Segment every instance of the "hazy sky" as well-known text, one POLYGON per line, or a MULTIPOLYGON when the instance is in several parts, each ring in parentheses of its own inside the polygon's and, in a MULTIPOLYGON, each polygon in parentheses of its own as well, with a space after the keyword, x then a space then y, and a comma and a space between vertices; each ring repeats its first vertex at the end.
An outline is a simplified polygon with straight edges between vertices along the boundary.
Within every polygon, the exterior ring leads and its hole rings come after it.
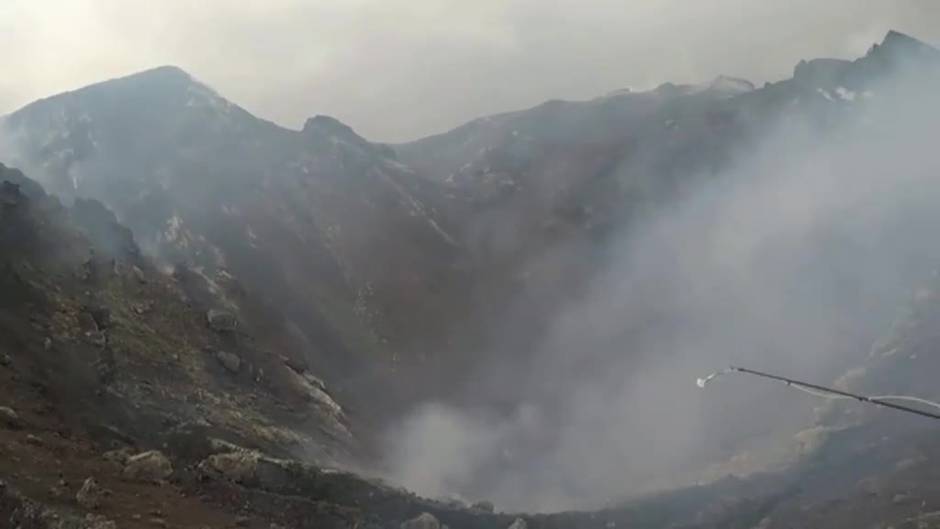
POLYGON ((862 53, 892 27, 936 44, 940 41, 940 0, 268 0, 0 0, 0 59, 5 69, 0 81, 0 112, 7 113, 34 99, 101 80, 164 64, 177 64, 255 114, 295 128, 314 113, 334 115, 373 140, 403 140, 443 131, 480 115, 529 106, 551 98, 587 98, 625 87, 648 88, 665 81, 690 82, 710 79, 720 73, 745 77, 758 82, 786 77, 799 59, 823 56, 853 57, 862 53))

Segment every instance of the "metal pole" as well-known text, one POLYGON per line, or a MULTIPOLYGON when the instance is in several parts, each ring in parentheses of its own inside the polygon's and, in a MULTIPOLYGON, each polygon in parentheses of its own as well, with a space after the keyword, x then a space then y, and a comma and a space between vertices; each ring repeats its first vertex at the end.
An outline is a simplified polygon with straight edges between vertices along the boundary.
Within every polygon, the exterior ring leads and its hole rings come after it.
POLYGON ((832 394, 850 398, 857 400, 861 402, 865 402, 914 414, 935 419, 940 419, 940 414, 925 411, 897 404, 876 398, 869 397, 801 381, 750 369, 739 367, 731 366, 730 370, 753 375, 784 382, 789 385, 796 385, 832 394))

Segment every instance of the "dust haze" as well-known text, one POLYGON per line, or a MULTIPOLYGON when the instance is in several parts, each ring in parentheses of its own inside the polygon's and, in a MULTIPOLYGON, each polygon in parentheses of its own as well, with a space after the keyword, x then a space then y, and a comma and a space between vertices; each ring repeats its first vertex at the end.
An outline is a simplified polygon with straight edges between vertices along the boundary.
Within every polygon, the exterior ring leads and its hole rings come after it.
POLYGON ((790 2, 719 0, 702 3, 679 0, 509 1, 370 0, 166 1, 157 3, 134 0, 7 0, 0 5, 0 57, 10 74, 0 80, 0 114, 40 97, 164 64, 178 65, 260 116, 296 129, 312 114, 331 114, 375 141, 403 141, 443 131, 481 115, 527 107, 552 98, 588 98, 627 87, 644 90, 663 82, 702 82, 721 74, 748 78, 758 84, 787 77, 796 61, 808 57, 859 55, 890 28, 940 42, 940 4, 932 0, 795 0, 790 2))
POLYGON ((901 75, 883 80, 865 94, 844 94, 854 114, 844 124, 825 131, 795 117, 787 117, 735 159, 718 178, 710 178, 618 240, 587 296, 561 307, 554 325, 526 366, 497 361, 471 374, 482 395, 494 384, 511 384, 522 398, 511 412, 496 414, 482 407, 426 403, 389 433, 389 477, 425 495, 494 500, 499 508, 515 511, 551 511, 588 508, 665 488, 777 468, 795 460, 809 449, 793 436, 813 424, 813 398, 764 381, 731 376, 700 391, 694 380, 731 363, 826 383, 867 358, 873 342, 887 330, 919 281, 924 281, 940 262, 940 253, 922 242, 930 239, 940 217, 936 205, 940 199, 940 162, 935 155, 940 109, 931 99, 936 79, 924 86, 901 75))

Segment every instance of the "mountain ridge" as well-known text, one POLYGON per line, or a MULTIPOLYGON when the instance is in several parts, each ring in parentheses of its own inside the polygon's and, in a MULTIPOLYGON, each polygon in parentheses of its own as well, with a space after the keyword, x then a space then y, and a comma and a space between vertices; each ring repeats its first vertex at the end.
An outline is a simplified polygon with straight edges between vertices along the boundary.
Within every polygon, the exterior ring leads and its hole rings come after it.
MULTIPOLYGON (((614 331, 572 324, 570 307, 607 285, 605 274, 621 242, 684 199, 713 183, 775 126, 790 117, 821 137, 863 114, 856 110, 879 98, 865 93, 898 55, 931 61, 937 50, 890 32, 881 44, 856 61, 816 59, 796 65, 793 78, 756 88, 742 80, 720 77, 703 86, 672 86, 579 102, 551 101, 523 110, 480 118, 449 131, 401 145, 373 144, 333 117, 314 116, 298 132, 259 119, 174 66, 159 67, 37 101, 2 119, 5 140, 0 153, 33 174, 48 191, 82 214, 89 228, 123 244, 101 245, 110 251, 125 248, 125 234, 156 264, 145 273, 188 288, 191 306, 183 314, 223 310, 258 350, 231 353, 260 365, 262 360, 328 411, 323 394, 344 413, 342 421, 313 417, 310 429, 334 428, 337 440, 350 435, 351 458, 371 468, 385 427, 405 417, 416 406, 430 401, 513 418, 519 403, 537 403, 548 410, 541 419, 560 428, 568 421, 567 396, 591 389, 591 365, 572 367, 566 355, 577 349, 605 368, 610 358, 628 358, 641 367, 652 355, 641 350, 623 353, 622 342, 639 343, 668 331, 672 286, 631 292, 630 302, 662 313, 627 312, 614 331), (577 340, 553 340, 568 324, 581 333, 577 340), (130 231, 109 230, 122 223, 130 231)), ((496 488, 489 476, 537 475, 548 493, 572 467, 544 465, 559 441, 549 428, 514 459, 490 453, 457 481, 462 493, 474 498, 496 493, 507 505, 529 505, 520 486, 496 488)), ((586 497, 594 484, 589 476, 572 488, 586 497)), ((619 380, 601 394, 624 383, 612 367, 606 375, 619 380)), ((613 457, 603 475, 622 471, 613 457)), ((230 356, 219 355, 221 367, 237 365, 230 356)), ((619 301, 606 307, 618 314, 619 301)), ((406 518, 396 512, 393 526, 406 518)))

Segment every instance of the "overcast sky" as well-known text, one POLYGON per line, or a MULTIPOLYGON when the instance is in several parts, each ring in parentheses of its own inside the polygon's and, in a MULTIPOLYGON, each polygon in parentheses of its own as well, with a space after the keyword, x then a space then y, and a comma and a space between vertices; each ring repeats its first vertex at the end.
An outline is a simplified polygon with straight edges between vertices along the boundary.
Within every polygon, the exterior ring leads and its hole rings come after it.
POLYGON ((79 86, 163 64, 176 64, 254 113, 295 129, 311 114, 333 114, 372 140, 398 141, 440 132, 480 115, 530 106, 550 98, 587 99, 623 87, 648 88, 665 81, 688 82, 707 80, 722 72, 760 82, 788 77, 798 59, 822 56, 855 57, 893 28, 935 44, 940 43, 940 0, 185 0, 0 0, 0 113, 7 113, 30 101, 79 86))

